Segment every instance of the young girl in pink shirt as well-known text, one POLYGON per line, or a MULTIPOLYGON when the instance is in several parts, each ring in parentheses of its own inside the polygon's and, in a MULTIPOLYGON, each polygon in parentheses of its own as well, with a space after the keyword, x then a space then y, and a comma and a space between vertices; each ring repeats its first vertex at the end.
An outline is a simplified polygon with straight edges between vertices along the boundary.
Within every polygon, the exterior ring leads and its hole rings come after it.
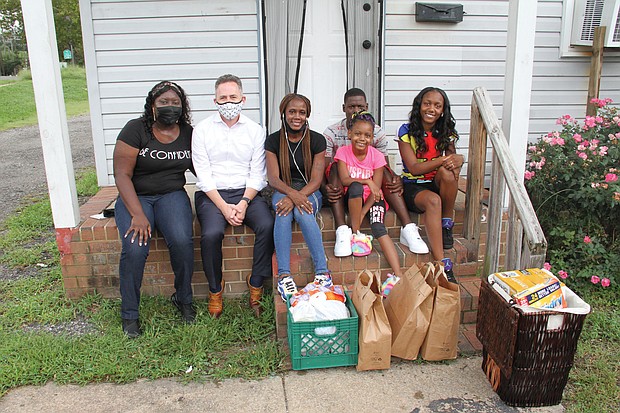
POLYGON ((348 130, 348 134, 351 144, 338 149, 334 158, 338 163, 338 171, 342 184, 345 188, 351 222, 351 227, 353 231, 352 246, 355 255, 366 255, 369 251, 359 251, 366 245, 371 245, 372 238, 359 232, 363 217, 368 213, 373 237, 378 240, 382 250, 395 276, 399 277, 402 275, 397 252, 384 224, 385 213, 387 208, 381 189, 383 169, 386 164, 384 155, 372 146, 373 135, 375 124, 373 116, 367 112, 359 112, 352 115, 351 125, 348 130))

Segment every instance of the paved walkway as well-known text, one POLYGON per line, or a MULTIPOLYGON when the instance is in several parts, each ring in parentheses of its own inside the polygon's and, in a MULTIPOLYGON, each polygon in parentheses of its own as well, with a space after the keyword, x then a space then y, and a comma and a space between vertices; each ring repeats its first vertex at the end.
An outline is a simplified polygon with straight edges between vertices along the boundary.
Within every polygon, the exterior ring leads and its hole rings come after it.
POLYGON ((381 371, 358 372, 353 368, 336 368, 289 372, 258 381, 232 379, 217 383, 212 382, 183 384, 174 379, 150 381, 144 380, 125 385, 97 384, 82 386, 70 385, 60 386, 50 383, 40 387, 28 386, 12 390, 0 400, 0 413, 29 412, 61 413, 86 412, 90 413, 137 412, 157 413, 162 412, 284 412, 291 413, 308 412, 312 413, 333 412, 409 412, 414 413, 437 412, 482 413, 559 413, 565 411, 561 405, 541 408, 516 408, 505 405, 493 391, 481 369, 481 356, 471 356, 444 363, 395 362, 389 370, 381 371))

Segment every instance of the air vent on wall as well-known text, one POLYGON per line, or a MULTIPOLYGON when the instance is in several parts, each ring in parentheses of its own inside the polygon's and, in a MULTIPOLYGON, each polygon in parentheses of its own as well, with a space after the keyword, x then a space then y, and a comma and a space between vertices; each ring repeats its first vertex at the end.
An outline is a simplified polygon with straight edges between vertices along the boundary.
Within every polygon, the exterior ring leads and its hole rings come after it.
POLYGON ((591 46, 593 42, 595 28, 601 26, 606 26, 606 31, 604 45, 606 47, 620 47, 620 0, 575 0, 575 5, 573 17, 573 22, 571 34, 571 45, 582 46, 591 46))

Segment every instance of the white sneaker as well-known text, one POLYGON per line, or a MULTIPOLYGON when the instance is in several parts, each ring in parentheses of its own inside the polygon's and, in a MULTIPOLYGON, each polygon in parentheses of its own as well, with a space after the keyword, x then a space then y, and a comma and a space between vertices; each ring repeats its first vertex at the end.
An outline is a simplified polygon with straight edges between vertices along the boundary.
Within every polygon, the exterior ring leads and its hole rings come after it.
POLYGON ((351 243, 352 231, 347 225, 342 225, 337 228, 336 233, 336 240, 334 250, 334 255, 337 257, 344 257, 352 255, 351 243))
POLYGON ((316 274, 314 280, 314 284, 316 285, 320 285, 327 288, 331 288, 333 285, 331 274, 328 272, 329 273, 324 273, 316 274))
POLYGON ((281 278, 280 278, 277 285, 277 289, 281 296, 281 297, 285 303, 289 297, 298 292, 297 288, 293 279, 290 275, 287 275, 281 278))
POLYGON ((406 246, 408 246, 411 252, 418 254, 425 254, 429 253, 429 248, 420 236, 419 234, 419 230, 415 223, 411 223, 401 228, 400 237, 400 242, 406 246))

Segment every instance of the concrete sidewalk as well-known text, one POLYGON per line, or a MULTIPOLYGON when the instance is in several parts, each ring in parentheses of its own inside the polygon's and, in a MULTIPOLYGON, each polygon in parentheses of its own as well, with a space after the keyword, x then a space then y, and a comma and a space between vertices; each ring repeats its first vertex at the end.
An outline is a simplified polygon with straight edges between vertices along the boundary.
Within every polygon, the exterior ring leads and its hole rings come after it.
POLYGON ((440 363, 394 362, 388 371, 357 372, 354 367, 299 371, 292 371, 258 381, 232 379, 217 383, 212 382, 183 384, 174 379, 138 382, 124 385, 106 384, 93 384, 85 386, 48 384, 40 387, 28 386, 12 390, 0 400, 0 412, 46 412, 70 413, 77 412, 100 413, 121 412, 288 412, 292 413, 307 412, 416 412, 503 413, 522 412, 559 413, 565 411, 561 405, 541 408, 515 408, 505 405, 493 391, 482 371, 480 356, 464 356, 452 362, 440 363))

